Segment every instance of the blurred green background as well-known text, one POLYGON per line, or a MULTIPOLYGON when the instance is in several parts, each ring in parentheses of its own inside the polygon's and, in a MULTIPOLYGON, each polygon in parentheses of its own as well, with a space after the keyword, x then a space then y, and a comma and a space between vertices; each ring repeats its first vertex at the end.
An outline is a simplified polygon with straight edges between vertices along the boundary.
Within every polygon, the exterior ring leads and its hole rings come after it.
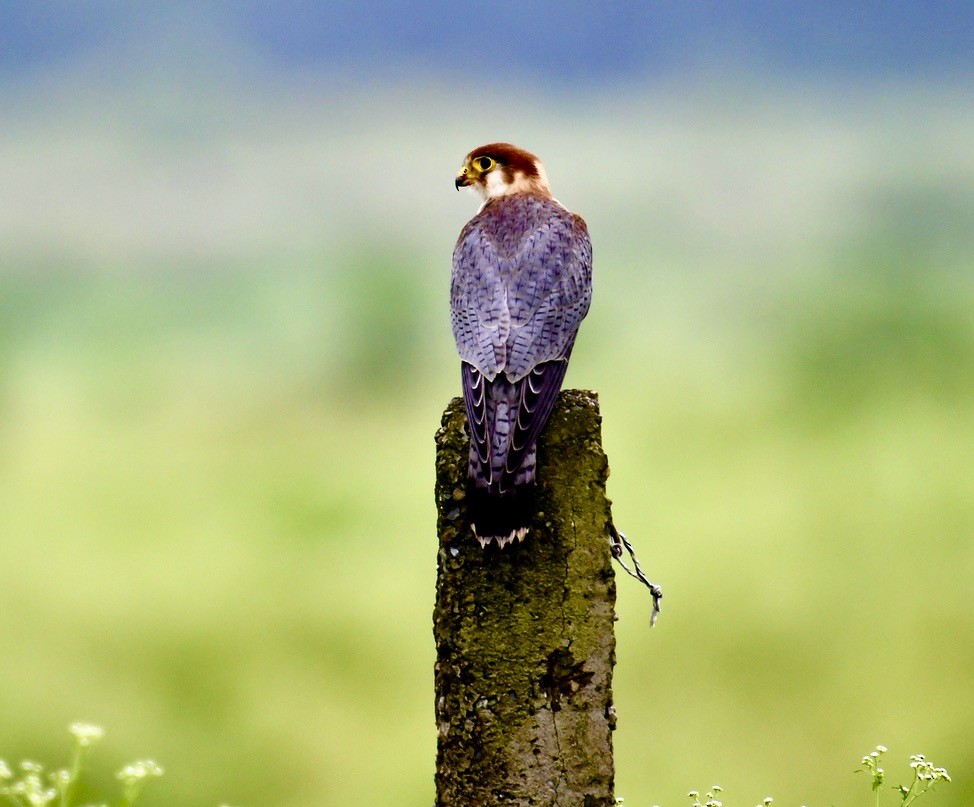
POLYGON ((615 520, 635 543, 646 571, 665 588, 663 617, 651 632, 646 590, 619 577, 617 792, 630 805, 680 805, 689 789, 723 785, 727 804, 867 804, 868 782, 852 770, 877 742, 890 746, 889 784, 908 781, 907 754, 923 752, 954 775, 934 801, 947 807, 974 803, 974 411, 974 97, 969 80, 904 75, 856 81, 758 71, 639 74, 574 87, 527 75, 517 84, 406 61, 374 75, 269 63, 190 26, 5 74, 0 142, 0 758, 61 761, 71 720, 96 721, 108 730, 94 757, 96 783, 132 757, 152 756, 166 768, 144 805, 429 805, 433 799, 432 611, 436 555, 432 438, 444 406, 460 387, 447 310, 452 242, 478 202, 452 188, 463 154, 484 141, 508 139, 543 156, 557 197, 587 219, 595 247, 596 295, 565 383, 600 392, 615 520))

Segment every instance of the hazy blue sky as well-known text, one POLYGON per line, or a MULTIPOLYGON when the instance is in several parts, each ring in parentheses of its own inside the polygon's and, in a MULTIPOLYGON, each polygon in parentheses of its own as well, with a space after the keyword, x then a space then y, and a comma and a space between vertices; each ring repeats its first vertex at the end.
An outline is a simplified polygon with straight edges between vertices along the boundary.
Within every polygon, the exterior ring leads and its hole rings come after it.
POLYGON ((163 41, 163 53, 179 60, 182 41, 199 49, 230 50, 279 69, 314 68, 356 76, 407 69, 462 77, 478 77, 488 67, 493 75, 545 82, 605 82, 647 77, 669 78, 687 71, 727 68, 837 80, 891 78, 947 79, 971 73, 974 66, 974 3, 947 0, 901 3, 866 0, 850 3, 733 0, 698 2, 526 2, 509 0, 480 3, 434 0, 412 3, 209 0, 147 4, 102 0, 80 3, 72 0, 16 1, 0 4, 0 70, 9 78, 57 69, 106 53, 163 41))

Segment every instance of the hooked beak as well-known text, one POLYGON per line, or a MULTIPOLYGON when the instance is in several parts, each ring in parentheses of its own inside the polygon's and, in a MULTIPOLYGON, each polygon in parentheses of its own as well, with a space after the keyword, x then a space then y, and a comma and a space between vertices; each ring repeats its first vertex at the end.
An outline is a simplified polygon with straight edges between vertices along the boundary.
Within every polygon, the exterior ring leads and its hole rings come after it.
POLYGON ((469 177, 467 167, 464 167, 458 174, 455 179, 455 188, 459 191, 461 187, 465 187, 470 185, 472 181, 469 177))

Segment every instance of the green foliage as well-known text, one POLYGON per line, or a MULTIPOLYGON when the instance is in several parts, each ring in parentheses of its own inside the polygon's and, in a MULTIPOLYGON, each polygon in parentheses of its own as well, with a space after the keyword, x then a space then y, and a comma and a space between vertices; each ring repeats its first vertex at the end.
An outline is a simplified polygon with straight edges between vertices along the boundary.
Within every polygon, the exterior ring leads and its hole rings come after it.
MULTIPOLYGON (((104 736, 100 726, 76 722, 69 727, 74 740, 71 759, 68 767, 47 772, 40 763, 28 760, 22 761, 13 769, 0 758, 0 797, 17 807, 81 807, 80 792, 90 747, 104 736)), ((114 800, 106 794, 85 793, 85 807, 106 807, 110 803, 116 807, 131 807, 138 799, 148 780, 162 776, 163 769, 151 759, 128 763, 117 772, 116 778, 121 783, 122 793, 114 800)))
POLYGON ((800 314, 788 344, 794 386, 793 393, 799 417, 814 415, 842 419, 857 418, 881 396, 911 396, 947 402, 962 400, 974 385, 974 327, 968 312, 954 306, 941 289, 931 292, 919 284, 888 287, 875 280, 873 284, 856 283, 838 298, 816 300, 815 308, 800 314))
MULTIPOLYGON (((907 807, 933 788, 940 781, 950 782, 951 778, 944 768, 933 766, 921 753, 910 756, 910 767, 913 771, 913 780, 909 786, 902 785, 895 788, 901 798, 902 807, 907 807)), ((864 767, 858 771, 867 771, 870 775, 872 789, 877 807, 881 804, 882 787, 885 780, 885 772, 880 764, 882 756, 888 749, 880 744, 876 749, 862 758, 861 763, 864 767)), ((714 784, 703 796, 698 790, 691 790, 687 795, 691 803, 691 807, 724 807, 722 786, 714 784)), ((775 801, 773 797, 767 795, 757 807, 772 807, 775 801)), ((619 799, 620 805, 624 801, 619 799)))
MULTIPOLYGON (((913 778, 909 785, 900 785, 895 788, 901 799, 902 806, 906 807, 933 789, 936 784, 942 781, 950 782, 951 778, 945 768, 936 766, 921 754, 910 755, 909 765, 913 772, 913 778)), ((881 804, 882 787, 885 780, 885 771, 881 765, 882 757, 888 750, 884 745, 878 745, 875 750, 862 758, 863 771, 870 773, 872 790, 875 794, 877 807, 881 804)))

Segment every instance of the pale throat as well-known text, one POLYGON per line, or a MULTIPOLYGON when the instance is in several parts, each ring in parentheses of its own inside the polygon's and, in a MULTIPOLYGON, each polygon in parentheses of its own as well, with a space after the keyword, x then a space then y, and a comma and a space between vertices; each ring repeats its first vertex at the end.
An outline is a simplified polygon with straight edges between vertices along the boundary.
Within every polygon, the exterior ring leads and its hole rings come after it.
POLYGON ((551 196, 543 166, 539 162, 536 166, 538 171, 538 176, 527 176, 521 171, 515 171, 511 174, 505 168, 499 168, 486 174, 484 184, 478 184, 477 188, 485 202, 497 198, 524 193, 533 193, 546 196, 551 196))

